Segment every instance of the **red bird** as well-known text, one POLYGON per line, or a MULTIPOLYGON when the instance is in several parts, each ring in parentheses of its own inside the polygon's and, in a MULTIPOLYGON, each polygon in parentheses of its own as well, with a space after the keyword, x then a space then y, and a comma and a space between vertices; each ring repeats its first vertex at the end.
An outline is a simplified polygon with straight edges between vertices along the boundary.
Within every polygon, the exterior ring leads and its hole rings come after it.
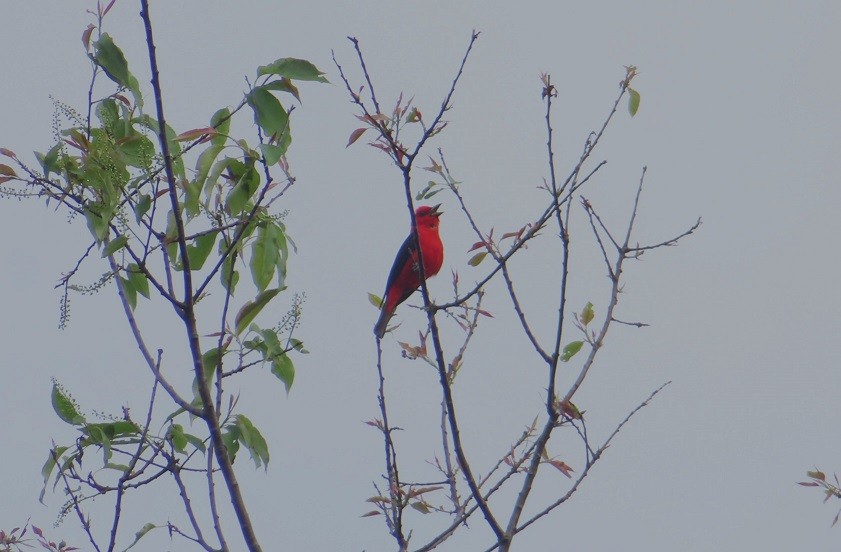
MULTIPOLYGON (((421 283, 415 240, 415 230, 414 227, 399 250, 389 274, 380 315, 374 329, 375 335, 381 339, 385 333, 386 328, 398 305, 407 299, 420 287, 421 283)), ((431 207, 422 205, 415 210, 415 219, 423 262, 424 274, 427 278, 437 274, 443 263, 443 246, 439 234, 439 218, 442 213, 438 211, 440 204, 431 207)))

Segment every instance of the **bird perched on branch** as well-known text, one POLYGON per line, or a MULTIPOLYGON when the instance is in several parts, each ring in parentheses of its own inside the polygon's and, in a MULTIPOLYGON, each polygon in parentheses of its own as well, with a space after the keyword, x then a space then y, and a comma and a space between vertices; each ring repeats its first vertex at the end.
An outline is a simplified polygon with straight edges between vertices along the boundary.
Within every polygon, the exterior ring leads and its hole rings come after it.
POLYGON ((416 227, 412 229, 397 254, 388 277, 379 318, 374 328, 374 334, 381 339, 385 333, 387 325, 397 306, 408 298, 421 284, 420 270, 415 239, 416 230, 420 245, 424 276, 428 278, 437 274, 443 264, 443 246, 439 234, 439 218, 442 213, 438 211, 440 204, 431 207, 422 205, 415 210, 416 227))

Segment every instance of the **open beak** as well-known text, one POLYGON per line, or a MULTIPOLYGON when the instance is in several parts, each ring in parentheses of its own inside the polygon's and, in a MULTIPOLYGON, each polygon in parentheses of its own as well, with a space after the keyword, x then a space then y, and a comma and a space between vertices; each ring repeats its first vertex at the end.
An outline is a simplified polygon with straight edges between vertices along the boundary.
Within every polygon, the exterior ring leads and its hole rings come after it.
POLYGON ((439 204, 433 206, 431 214, 437 217, 444 213, 438 209, 443 205, 439 203, 439 204))

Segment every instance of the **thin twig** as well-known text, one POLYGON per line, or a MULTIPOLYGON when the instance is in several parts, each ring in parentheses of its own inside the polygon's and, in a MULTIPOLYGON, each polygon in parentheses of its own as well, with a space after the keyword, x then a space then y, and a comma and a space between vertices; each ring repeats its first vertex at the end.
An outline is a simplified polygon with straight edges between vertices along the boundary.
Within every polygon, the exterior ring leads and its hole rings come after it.
MULTIPOLYGON (((574 484, 564 495, 517 527, 514 532, 515 534, 520 532, 533 523, 550 512, 558 506, 568 500, 575 492, 596 462, 607 449, 612 441, 620 431, 630 420, 637 412, 649 404, 652 399, 662 390, 672 382, 668 381, 655 390, 641 403, 630 412, 614 430, 604 443, 597 449, 593 457, 574 484)), ((492 547, 487 550, 492 550, 496 547, 492 547)))
POLYGON ((385 396, 385 379, 381 361, 382 353, 379 339, 377 339, 377 353, 378 393, 378 400, 381 416, 382 427, 380 427, 384 437, 386 468, 390 502, 390 513, 385 517, 391 521, 392 534, 397 542, 399 550, 404 551, 407 546, 407 541, 403 531, 402 522, 403 506, 402 491, 400 484, 396 448, 393 441, 392 434, 393 429, 390 425, 388 419, 388 411, 385 396))

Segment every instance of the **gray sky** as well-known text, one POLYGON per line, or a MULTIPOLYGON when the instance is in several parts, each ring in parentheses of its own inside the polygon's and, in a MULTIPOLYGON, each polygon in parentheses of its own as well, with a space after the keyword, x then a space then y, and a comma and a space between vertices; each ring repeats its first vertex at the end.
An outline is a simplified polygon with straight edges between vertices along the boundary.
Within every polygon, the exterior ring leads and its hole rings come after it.
MULTIPOLYGON (((839 505, 822 505, 819 492, 794 485, 813 467, 841 468, 841 448, 835 423, 841 415, 837 238, 839 233, 841 113, 837 100, 840 5, 834 2, 533 2, 513 9, 510 2, 246 2, 234 11, 226 1, 152 2, 169 122, 180 129, 204 126, 215 108, 236 103, 256 66, 284 56, 307 57, 327 73, 333 85, 303 85, 304 106, 296 111, 290 159, 298 182, 284 205, 300 253, 291 261, 289 286, 307 294, 302 336, 312 354, 297 360, 297 380, 289 397, 263 373, 241 379, 244 409, 271 443, 269 474, 252 470, 246 457, 238 463, 258 533, 267 549, 314 550, 385 550, 393 547, 380 518, 360 518, 382 468, 381 440, 363 421, 376 416, 374 311, 366 292, 378 293, 408 225, 399 177, 386 158, 364 144, 343 148, 357 120, 330 60, 330 49, 357 76, 347 34, 359 37, 381 97, 391 103, 402 90, 427 115, 438 107, 474 28, 483 32, 459 87, 447 131, 437 140, 483 229, 511 230, 533 218, 543 199, 536 187, 547 173, 539 73, 550 72, 560 91, 555 113, 558 167, 565 174, 588 132, 602 123, 627 64, 638 65, 642 106, 634 120, 622 108, 599 153, 609 163, 587 195, 614 225, 622 224, 642 165, 649 166, 639 224, 640 240, 661 241, 704 217, 700 234, 630 265, 618 317, 652 324, 644 330, 616 327, 576 403, 588 411, 590 431, 602 439, 625 414, 665 380, 675 382, 625 428, 572 501, 519 537, 518 549, 639 550, 822 550, 838 548, 841 530, 828 527, 839 505)), ((63 498, 48 494, 48 508, 38 505, 39 471, 50 442, 73 438, 49 407, 50 377, 57 377, 90 409, 117 411, 124 400, 142 410, 149 382, 110 288, 93 297, 74 297, 70 329, 57 331, 59 293, 52 287, 88 243, 88 230, 39 204, 3 201, 4 269, 0 274, 0 349, 4 350, 3 457, 0 529, 27 520, 49 527, 63 498)), ((83 108, 89 72, 78 37, 89 21, 84 2, 55 1, 4 5, 0 145, 21 154, 50 147, 52 97, 83 108)), ((515 326, 501 288, 490 285, 486 307, 498 316, 484 323, 456 389, 467 445, 482 472, 540 411, 544 370, 515 326)), ((440 399, 432 371, 402 358, 393 337, 384 346, 404 459, 422 475, 437 443, 430 417, 440 399)), ((466 264, 473 239, 452 197, 444 197, 443 237, 447 250, 443 276, 455 268, 468 283, 485 273, 466 264)), ((142 33, 135 3, 119 1, 105 24, 148 90, 142 33)), ((606 280, 598 263, 585 255, 572 284, 571 304, 604 306, 606 280)), ((543 270, 549 240, 537 242, 513 267, 523 281, 543 270)), ((537 283, 523 301, 546 336, 553 313, 537 283)), ((443 550, 478 550, 491 541, 479 519, 443 550)), ((576 444, 559 434, 549 447, 577 470, 581 467, 576 444)), ((164 522, 159 506, 139 498, 131 523, 164 522)), ((419 313, 403 307, 398 340, 411 339, 422 322, 419 313)), ((567 481, 561 476, 544 478, 537 501, 565 492, 567 481)), ((179 328, 160 323, 152 334, 156 347, 178 342, 179 328)), ((73 519, 49 533, 85 546, 73 519)), ((431 281, 434 297, 449 297, 449 276, 431 281)), ((419 540, 445 519, 417 519, 419 540)), ((155 324, 164 314, 148 308, 141 316, 155 324)), ((150 538, 141 551, 170 546, 150 538)), ((580 233, 579 248, 591 246, 590 235, 580 233)), ((91 281, 105 269, 89 268, 91 281)))

